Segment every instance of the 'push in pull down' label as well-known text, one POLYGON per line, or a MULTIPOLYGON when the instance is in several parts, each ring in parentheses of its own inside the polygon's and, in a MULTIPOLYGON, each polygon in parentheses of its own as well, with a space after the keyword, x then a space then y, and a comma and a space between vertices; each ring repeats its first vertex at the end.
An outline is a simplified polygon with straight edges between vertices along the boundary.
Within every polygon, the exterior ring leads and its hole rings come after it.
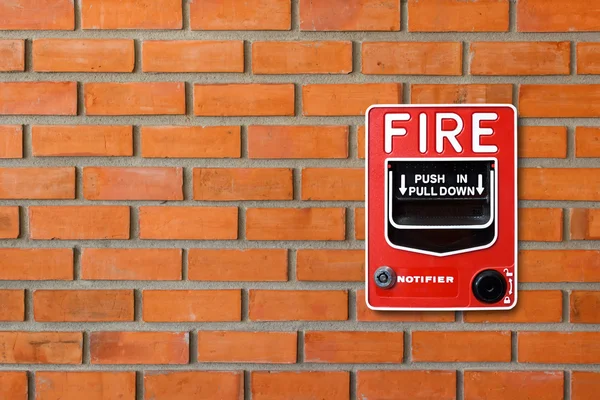
POLYGON ((491 180, 490 174, 493 170, 494 164, 488 161, 391 161, 388 164, 389 171, 394 177, 393 181, 396 188, 395 196, 399 200, 412 200, 421 198, 438 199, 485 199, 489 195, 491 180))

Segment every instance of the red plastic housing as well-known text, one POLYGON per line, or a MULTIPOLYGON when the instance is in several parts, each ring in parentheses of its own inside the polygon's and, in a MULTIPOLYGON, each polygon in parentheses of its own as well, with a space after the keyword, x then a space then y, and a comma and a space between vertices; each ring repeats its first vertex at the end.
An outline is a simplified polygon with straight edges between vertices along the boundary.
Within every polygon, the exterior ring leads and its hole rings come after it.
MULTIPOLYGON (((366 111, 366 301, 369 308, 379 310, 467 310, 512 309, 517 303, 517 159, 516 146, 517 112, 513 105, 374 105, 366 111), (405 196, 404 175, 400 187, 392 172, 393 168, 419 168, 423 161, 431 162, 456 161, 460 162, 472 160, 485 164, 489 171, 489 181, 486 174, 489 216, 495 230, 493 239, 481 246, 442 253, 394 244, 388 235, 398 235, 408 242, 418 240, 411 238, 411 232, 419 235, 436 234, 437 225, 422 232, 414 230, 408 232, 401 223, 393 218, 392 204, 401 204, 391 198, 400 188, 405 196), (506 294, 499 302, 492 304, 481 302, 473 294, 472 286, 474 277, 480 272, 489 269, 498 271, 506 280, 506 294), (398 278, 392 288, 382 289, 375 284, 375 271, 382 266, 391 267, 398 278), (453 130, 459 134, 447 134, 453 130)), ((416 202, 414 219, 408 216, 407 220, 419 219, 419 198, 416 202)), ((448 236, 453 229, 444 225, 444 235, 448 236)), ((422 229, 422 225, 410 225, 410 229, 422 229)), ((478 186, 483 187, 480 173, 478 186)), ((406 199, 399 195, 400 202, 406 199)))

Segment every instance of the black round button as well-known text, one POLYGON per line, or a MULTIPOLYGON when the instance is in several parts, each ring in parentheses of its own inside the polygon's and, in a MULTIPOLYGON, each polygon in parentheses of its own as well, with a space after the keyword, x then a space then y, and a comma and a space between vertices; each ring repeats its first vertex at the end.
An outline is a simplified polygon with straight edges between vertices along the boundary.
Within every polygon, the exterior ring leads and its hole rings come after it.
POLYGON ((495 270, 489 270, 481 271, 473 280, 472 289, 475 296, 479 301, 486 303, 495 303, 501 300, 506 295, 506 281, 502 274, 495 270))

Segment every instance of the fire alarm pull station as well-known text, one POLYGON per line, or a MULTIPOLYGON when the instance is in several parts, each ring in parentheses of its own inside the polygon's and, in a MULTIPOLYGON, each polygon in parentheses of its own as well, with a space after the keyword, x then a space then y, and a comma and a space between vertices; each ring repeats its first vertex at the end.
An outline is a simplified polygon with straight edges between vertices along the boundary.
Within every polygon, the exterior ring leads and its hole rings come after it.
POLYGON ((366 302, 373 310, 504 310, 514 308, 517 300, 517 197, 516 109, 511 105, 373 105, 366 112, 367 141, 366 190, 366 302))

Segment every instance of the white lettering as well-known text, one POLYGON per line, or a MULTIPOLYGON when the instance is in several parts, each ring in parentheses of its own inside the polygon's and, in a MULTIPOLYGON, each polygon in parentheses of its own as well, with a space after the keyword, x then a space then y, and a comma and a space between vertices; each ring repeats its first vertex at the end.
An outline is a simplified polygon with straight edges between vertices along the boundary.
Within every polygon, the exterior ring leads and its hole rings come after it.
POLYGON ((467 196, 465 195, 474 196, 475 194, 475 188, 473 187, 455 187, 457 188, 452 188, 458 196, 467 196))
POLYGON ((426 153, 427 149, 427 116, 425 113, 421 113, 419 117, 419 149, 420 153, 426 153))
POLYGON ((393 128, 393 121, 406 121, 410 120, 410 114, 406 113, 391 113, 385 115, 385 138, 384 149, 386 153, 392 153, 392 138, 395 136, 403 136, 407 134, 407 130, 404 128, 393 128))
POLYGON ((426 175, 416 174, 415 177, 415 183, 417 183, 422 182, 426 184, 430 183, 434 184, 439 183, 445 183, 445 175, 436 174, 432 174, 426 175))
MULTIPOLYGON (((446 141, 450 144, 455 152, 461 153, 463 148, 457 137, 462 133, 464 126, 464 122, 458 114, 449 112, 443 112, 441 113, 435 113, 435 149, 437 153, 441 154, 445 151, 446 141), (456 122, 456 127, 446 131, 443 127, 443 121, 452 120, 456 122)), ((491 112, 481 112, 472 114, 472 150, 476 153, 497 153, 498 147, 492 144, 482 144, 481 140, 483 136, 490 136, 494 134, 494 129, 490 128, 485 128, 481 126, 482 122, 498 120, 498 114, 491 112)), ((396 136, 405 136, 409 133, 405 127, 395 127, 394 124, 399 121, 408 121, 412 118, 409 113, 389 113, 384 116, 384 149, 387 154, 391 153, 393 148, 393 138, 396 136)), ((426 113, 420 113, 418 124, 418 145, 420 154, 425 154, 428 150, 428 117, 426 113)), ((458 183, 466 183, 465 177, 458 178, 458 183)))
POLYGON ((473 152, 478 153, 494 153, 498 151, 498 147, 494 145, 482 145, 480 142, 481 136, 489 136, 494 134, 494 130, 490 128, 481 128, 481 121, 494 121, 498 119, 498 115, 495 113, 474 113, 472 117, 472 132, 473 140, 472 144, 473 148, 473 152))
POLYGON ((409 284, 414 283, 419 283, 424 284, 430 283, 445 284, 454 283, 454 277, 450 276, 434 276, 430 275, 426 276, 412 276, 410 275, 406 276, 401 275, 397 276, 397 283, 405 283, 409 284))
POLYGON ((444 149, 444 138, 447 138, 450 143, 456 152, 460 153, 463 150, 462 147, 456 138, 456 136, 460 134, 463 128, 463 122, 459 115, 452 113, 436 113, 436 150, 438 153, 442 153, 444 149), (451 119, 455 121, 457 125, 455 129, 448 131, 443 130, 442 123, 444 119, 451 119))
MULTIPOLYGON (((445 197, 464 197, 475 196, 476 192, 476 188, 471 186, 464 187, 458 186, 441 186, 438 188, 434 187, 420 186, 411 186, 407 188, 408 192, 408 196, 423 197, 432 197, 436 196, 445 197)), ((436 183, 429 180, 429 181, 425 180, 424 183, 436 183)))

